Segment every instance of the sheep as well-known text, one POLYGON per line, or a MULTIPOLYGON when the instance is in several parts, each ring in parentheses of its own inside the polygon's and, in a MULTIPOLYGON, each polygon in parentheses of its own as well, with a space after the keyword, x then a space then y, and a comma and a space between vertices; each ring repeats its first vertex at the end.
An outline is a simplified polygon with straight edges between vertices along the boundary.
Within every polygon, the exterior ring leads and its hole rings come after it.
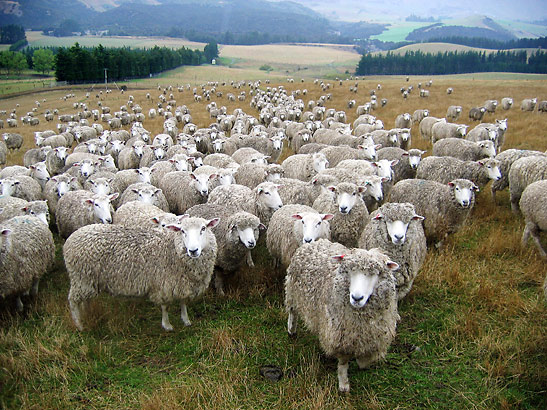
POLYGON ((19 165, 13 165, 3 168, 0 172, 0 179, 1 179, 12 176, 21 175, 30 176, 30 169, 27 167, 19 165))
POLYGON ((497 100, 486 100, 483 106, 486 110, 486 112, 490 113, 494 113, 495 112, 498 105, 499 104, 497 100))
POLYGON ((349 247, 356 247, 361 233, 368 221, 369 214, 361 194, 365 193, 366 187, 357 185, 350 182, 341 182, 336 185, 330 185, 314 202, 312 207, 320 213, 329 213, 335 215, 330 222, 331 234, 332 240, 349 247))
POLYGON ((50 179, 50 175, 47 168, 45 161, 39 162, 28 167, 30 171, 29 176, 31 177, 37 182, 39 183, 42 190, 45 186, 46 182, 50 179))
POLYGON ((496 132, 496 137, 493 136, 493 134, 489 133, 489 138, 495 142, 496 146, 496 150, 499 151, 503 145, 505 141, 505 134, 507 130, 508 126, 507 122, 507 118, 502 120, 496 119, 494 123, 482 123, 478 125, 474 128, 481 128, 479 127, 487 128, 496 132))
POLYGON ((524 111, 534 111, 535 107, 537 103, 537 98, 532 98, 534 99, 523 99, 521 103, 521 110, 524 111))
POLYGON ((279 208, 283 206, 281 199, 278 192, 278 185, 271 182, 263 182, 254 189, 251 189, 242 185, 235 184, 228 186, 218 186, 211 192, 208 199, 208 203, 213 204, 219 204, 224 206, 246 211, 259 217, 261 222, 267 227, 273 213, 279 208))
POLYGON ((540 101, 538 105, 538 112, 547 112, 547 100, 542 100, 544 101, 540 101))
POLYGON ((112 214, 113 210, 111 202, 118 197, 118 192, 107 196, 94 194, 88 191, 82 190, 66 192, 59 200, 57 204, 56 219, 59 235, 64 238, 68 237, 75 231, 84 226, 96 223, 108 224, 112 223, 112 214))
POLYGON ((429 110, 427 109, 418 109, 416 110, 415 110, 412 116, 412 124, 420 124, 423 119, 429 116, 429 110))
POLYGON ((520 209, 518 205, 523 191, 529 184, 543 179, 547 179, 547 155, 542 155, 540 156, 529 156, 516 160, 511 167, 508 174, 511 207, 514 213, 520 209))
POLYGON ((34 216, 41 220, 45 225, 49 226, 50 217, 46 201, 33 201, 29 202, 17 197, 4 196, 0 196, 0 209, 3 209, 0 213, 0 222, 2 222, 12 218, 12 217, 26 215, 34 216))
POLYGON ((430 116, 429 116, 425 118, 420 122, 419 128, 422 139, 428 140, 430 141, 432 137, 432 128, 434 124, 441 121, 445 122, 447 121, 443 118, 438 118, 430 116))
POLYGON ((325 155, 329 166, 334 167, 342 161, 350 159, 376 160, 377 156, 376 150, 381 144, 366 143, 358 146, 357 148, 353 148, 346 146, 328 146, 322 149, 320 153, 325 155))
POLYGON ((475 142, 489 140, 493 142, 496 148, 498 147, 498 141, 499 135, 496 127, 486 126, 477 126, 471 130, 465 138, 466 140, 475 142))
POLYGON ((67 174, 61 174, 52 177, 46 184, 43 191, 44 198, 47 202, 52 219, 55 219, 58 201, 66 192, 79 190, 83 189, 80 183, 78 182, 76 177, 73 177, 67 174))
POLYGON ((245 261, 250 268, 254 266, 251 255, 251 251, 257 244, 259 237, 259 231, 266 228, 260 221, 258 217, 250 213, 243 211, 238 211, 220 204, 200 204, 192 207, 187 210, 188 215, 192 217, 197 217, 208 219, 212 216, 220 217, 220 222, 212 230, 216 238, 217 246, 217 256, 215 264, 214 284, 216 290, 219 295, 224 295, 224 281, 225 277, 234 273, 242 266, 245 261))
POLYGON ((210 175, 204 174, 196 174, 185 171, 176 171, 165 174, 158 186, 163 192, 168 203, 170 211, 178 215, 182 215, 188 208, 198 204, 207 202, 210 189, 210 183, 217 176, 214 174, 210 175))
POLYGON ((274 259, 276 267, 280 265, 286 269, 289 265, 293 255, 300 246, 305 243, 310 243, 319 239, 331 240, 329 221, 335 216, 332 214, 322 214, 309 206, 298 204, 287 204, 273 213, 266 235, 267 240, 266 242, 269 253, 274 259))
POLYGON ((47 169, 51 176, 57 175, 62 173, 66 163, 68 147, 58 147, 49 151, 46 155, 45 161, 47 169))
POLYGON ((539 155, 541 156, 546 154, 540 151, 528 150, 508 149, 498 154, 495 158, 500 161, 500 165, 501 179, 492 183, 491 190, 492 197, 494 202, 496 202, 496 192, 504 189, 509 186, 509 182, 508 175, 513 163, 518 159, 523 157, 539 155))
POLYGON ((443 122, 437 122, 432 126, 431 139, 433 144, 437 141, 446 138, 462 138, 466 136, 468 126, 464 124, 458 124, 443 122))
POLYGON ((142 141, 135 141, 131 147, 127 147, 121 150, 118 156, 118 166, 120 170, 136 168, 139 168, 140 163, 146 143, 142 141))
POLYGON ((54 241, 49 227, 36 217, 24 215, 26 216, 16 216, 0 224, 0 258, 2 262, 0 266, 0 297, 16 296, 16 306, 19 311, 23 311, 23 305, 19 296, 28 292, 33 296, 37 294, 40 279, 53 263, 55 251, 54 241))
POLYGON ((448 138, 437 141, 433 146, 433 156, 450 156, 465 161, 477 161, 481 159, 489 157, 492 158, 496 156, 496 150, 493 141, 489 140, 476 142, 458 138, 448 138))
POLYGON ((394 274, 396 282, 397 298, 399 301, 406 296, 410 290, 414 280, 424 261, 427 251, 426 237, 422 226, 423 217, 416 214, 414 207, 411 203, 386 203, 371 215, 370 221, 364 229, 359 240, 359 247, 365 249, 380 248, 394 261, 401 267, 394 274))
POLYGON ((456 179, 445 184, 436 181, 420 179, 410 179, 401 181, 394 185, 390 193, 389 202, 408 202, 414 205, 416 213, 424 217, 424 230, 428 244, 434 244, 438 249, 441 245, 443 240, 450 234, 458 231, 465 222, 475 203, 475 193, 479 188, 472 182, 466 179, 456 179))
POLYGON ((264 181, 270 181, 275 182, 283 176, 284 171, 281 165, 277 164, 271 164, 267 165, 251 163, 247 163, 240 166, 235 173, 234 177, 237 183, 248 187, 252 189, 264 181))
POLYGON ((160 304, 162 311, 162 327, 167 331, 174 330, 169 321, 167 307, 171 301, 181 301, 181 318, 185 326, 191 325, 187 312, 186 304, 206 290, 211 280, 217 251, 216 241, 211 229, 220 221, 215 218, 209 221, 199 218, 183 218, 179 224, 168 225, 167 229, 177 232, 175 236, 156 231, 113 225, 91 225, 81 228, 67 239, 63 247, 63 254, 70 282, 68 300, 73 321, 78 330, 83 331, 82 316, 85 312, 85 302, 98 295, 100 291, 106 291, 112 295, 148 297, 154 304, 160 304), (142 258, 152 251, 153 257, 142 258))
POLYGON ((417 170, 416 178, 432 180, 442 183, 447 183, 455 179, 468 179, 473 181, 481 189, 491 180, 495 181, 501 179, 501 174, 499 168, 499 161, 493 158, 476 161, 463 161, 453 157, 443 157, 431 156, 422 160, 417 170))
POLYGON ((471 108, 468 115, 470 120, 475 121, 481 121, 486 111, 486 107, 475 107, 471 108))
POLYGON ((339 391, 348 392, 350 388, 348 377, 349 360, 355 357, 360 368, 362 369, 379 360, 383 359, 389 346, 395 337, 396 325, 399 318, 394 276, 391 272, 399 267, 379 250, 349 249, 339 244, 323 239, 301 246, 295 253, 288 269, 285 284, 285 308, 288 314, 288 332, 290 336, 295 335, 297 318, 301 317, 308 329, 318 336, 321 347, 325 353, 338 359, 338 373, 339 391))
POLYGON ((400 114, 396 117, 395 122, 395 128, 411 128, 412 124, 412 118, 410 114, 408 113, 403 113, 405 114, 400 114))
POLYGON ((113 224, 120 225, 127 227, 134 228, 134 227, 155 230, 159 230, 168 233, 172 233, 172 231, 164 229, 167 225, 176 224, 180 221, 180 219, 187 216, 178 216, 162 210, 156 206, 139 201, 130 201, 119 207, 113 215, 113 224))
POLYGON ((130 201, 137 201, 156 206, 165 212, 169 212, 169 205, 164 195, 160 189, 148 183, 143 182, 140 182, 129 185, 121 195, 120 199, 117 205, 118 207, 130 201))
POLYGON ((213 153, 215 154, 210 154, 205 157, 202 164, 213 166, 219 168, 229 168, 237 170, 241 165, 234 161, 232 157, 226 154, 220 153, 213 153))
POLYGON ((507 110, 508 110, 512 107, 513 103, 513 98, 508 97, 504 97, 501 101, 501 105, 502 109, 507 110))
POLYGON ((23 136, 19 134, 15 133, 3 133, 2 137, 8 149, 12 151, 17 150, 19 150, 23 144, 23 136))
POLYGON ((381 148, 377 153, 379 161, 384 160, 395 161, 391 167, 393 171, 393 184, 403 179, 416 178, 416 171, 421 160, 422 156, 426 152, 418 149, 411 149, 407 151, 401 148, 395 147, 387 147, 385 148, 381 148))
POLYGON ((47 154, 52 148, 48 146, 45 147, 35 148, 27 150, 23 156, 23 166, 27 167, 38 162, 45 161, 47 154))
POLYGON ((34 201, 43 199, 42 191, 42 187, 36 180, 29 176, 21 175, 14 175, 16 176, 7 177, 0 180, 1 195, 12 196, 18 197, 28 201, 34 201))
POLYGON ((285 177, 299 179, 306 182, 310 180, 314 175, 328 168, 329 164, 325 154, 321 153, 315 153, 313 154, 298 154, 292 155, 285 159, 281 165, 283 168, 285 177))
MULTIPOLYGON (((339 163, 336 168, 334 168, 323 171, 323 174, 328 174, 335 170, 346 171, 353 175, 353 179, 368 175, 377 175, 381 177, 385 177, 388 181, 392 181, 394 176, 392 167, 394 166, 399 162, 396 160, 380 160, 375 162, 371 162, 363 160, 344 160, 339 163)), ((341 179, 349 182, 344 174, 342 172, 341 179)))
POLYGON ((547 260, 547 253, 541 244, 540 233, 547 231, 547 178, 530 184, 524 189, 519 202, 520 209, 525 219, 525 226, 522 237, 522 246, 525 247, 531 235, 537 247, 542 258, 547 260))
POLYGON ((450 105, 447 110, 446 117, 448 120, 455 121, 457 120, 462 112, 462 106, 450 105))

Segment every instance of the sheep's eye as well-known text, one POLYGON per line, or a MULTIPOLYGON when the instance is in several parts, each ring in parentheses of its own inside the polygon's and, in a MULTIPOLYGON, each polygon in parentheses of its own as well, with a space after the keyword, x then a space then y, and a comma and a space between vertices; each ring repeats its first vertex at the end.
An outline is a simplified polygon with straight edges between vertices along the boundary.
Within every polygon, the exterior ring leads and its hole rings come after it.
POLYGON ((202 234, 205 230, 207 228, 204 226, 202 226, 201 231, 202 234))

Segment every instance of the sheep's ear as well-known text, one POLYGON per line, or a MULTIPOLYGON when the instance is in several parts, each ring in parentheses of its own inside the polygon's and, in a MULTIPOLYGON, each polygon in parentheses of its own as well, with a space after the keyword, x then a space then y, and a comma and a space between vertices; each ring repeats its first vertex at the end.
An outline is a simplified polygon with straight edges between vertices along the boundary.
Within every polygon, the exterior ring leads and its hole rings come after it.
POLYGON ((0 232, 2 236, 8 236, 10 235, 12 231, 9 229, 5 229, 0 232))
POLYGON ((301 220, 303 219, 301 215, 299 214, 295 214, 290 217, 297 220, 301 220))
POLYGON ((188 214, 184 214, 180 216, 179 216, 178 220, 179 218, 179 222, 180 221, 184 219, 188 218, 191 216, 188 214))
POLYGON ((213 228, 219 223, 220 219, 221 218, 214 218, 210 220, 209 220, 206 225, 209 228, 213 228))
POLYGON ((209 176, 209 180, 211 180, 218 177, 219 175, 215 173, 216 174, 212 174, 209 176))
POLYGON ((425 151, 420 151, 422 156, 424 154, 428 151, 427 150, 423 150, 425 151))
POLYGON ((27 212, 29 208, 27 207, 29 206, 25 206, 20 209, 24 212, 27 212))
POLYGON ((178 232, 181 231, 181 227, 180 227, 176 225, 170 224, 172 225, 168 225, 164 228, 166 228, 174 232, 178 232))
POLYGON ((420 221, 425 219, 424 217, 416 214, 412 217, 412 220, 420 220, 420 221))
POLYGON ((152 216, 151 221, 154 223, 159 225, 160 222, 159 217, 153 217, 152 216))
POLYGON ((334 216, 334 214, 322 214, 322 218, 320 218, 324 221, 328 221, 331 220, 334 216))
POLYGON ((398 164, 399 160, 392 160, 391 163, 391 167, 392 167, 398 164))
POLYGON ((260 222, 258 226, 259 230, 265 230, 268 228, 263 224, 261 223, 260 222))
POLYGON ((475 192, 479 192, 479 188, 478 186, 474 184, 471 188, 471 190, 475 192))
POLYGON ((448 182, 448 186, 453 187, 454 187, 455 184, 452 182, 448 182))
POLYGON ((109 201, 113 201, 118 198, 119 194, 120 193, 114 193, 108 196, 109 201))
POLYGON ((139 169, 133 169, 133 172, 137 174, 139 174, 139 169))
POLYGON ((385 182, 389 181, 389 178, 385 177, 382 177, 381 180, 381 182, 385 182))
POLYGON ((359 193, 364 193, 367 189, 367 187, 365 186, 358 186, 357 188, 359 193))
POLYGON ((336 187, 334 186, 328 186, 326 189, 332 192, 335 192, 336 191, 336 187))
POLYGON ((71 166, 77 167, 81 165, 81 163, 77 162, 75 163, 71 166))
POLYGON ((397 270, 399 268, 399 264, 393 261, 386 261, 386 267, 391 270, 397 270))
POLYGON ((341 262, 344 258, 347 255, 345 254, 340 254, 342 255, 338 255, 332 256, 332 259, 336 262, 341 262))
POLYGON ((383 214, 379 212, 380 213, 378 213, 374 216, 374 220, 381 220, 383 218, 383 214))
POLYGON ((154 191, 154 195, 157 195, 162 192, 162 190, 158 188, 154 191))
POLYGON ((478 161, 476 162, 482 166, 484 166, 484 161, 478 161))
POLYGON ((131 190, 133 193, 138 194, 139 192, 139 190, 138 189, 132 188, 131 190))
POLYGON ((408 157, 409 155, 409 153, 407 152, 405 152, 400 156, 404 157, 408 157))
POLYGON ((94 203, 93 199, 85 199, 84 202, 86 204, 93 205, 94 203))
POLYGON ((190 173, 191 180, 192 179, 197 180, 197 179, 194 173, 190 173))

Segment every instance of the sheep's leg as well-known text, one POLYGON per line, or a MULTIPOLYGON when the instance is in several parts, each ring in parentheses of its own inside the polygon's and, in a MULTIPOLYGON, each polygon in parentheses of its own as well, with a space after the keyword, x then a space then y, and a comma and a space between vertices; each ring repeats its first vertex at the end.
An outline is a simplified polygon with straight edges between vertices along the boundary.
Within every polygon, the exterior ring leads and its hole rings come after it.
POLYGON ((249 267, 255 267, 254 262, 252 258, 251 252, 252 251, 248 250, 246 256, 246 262, 249 267))
POLYGON ((512 211, 517 214, 519 213, 519 202, 520 198, 518 198, 514 195, 512 194, 510 195, 511 209, 512 211))
POLYGON ((162 327, 167 331, 173 331, 173 328, 169 321, 168 310, 167 305, 163 305, 162 303, 161 307, 162 313, 162 327))
POLYGON ((215 272, 215 283, 214 281, 216 291, 219 296, 224 296, 225 294, 223 288, 223 280, 222 273, 218 272, 215 272))
POLYGON ((348 374, 349 362, 349 358, 345 357, 339 357, 338 360, 338 369, 337 369, 339 385, 339 392, 349 392, 350 388, 348 374))
POLYGON ((23 304, 20 296, 17 296, 16 299, 16 309, 18 312, 22 312, 24 308, 24 306, 23 304))
POLYGON ((293 308, 289 308, 288 321, 287 323, 288 327, 288 332, 289 336, 294 336, 296 335, 297 327, 297 316, 293 308))
POLYGON ((181 319, 184 325, 187 326, 191 326, 191 322, 188 317, 187 307, 185 301, 181 302, 181 319))
POLYGON ((31 296, 35 297, 38 293, 39 285, 39 279, 35 279, 33 282, 30 292, 31 296))
POLYGON ((524 247, 526 246, 530 236, 533 225, 529 223, 526 223, 523 233, 521 241, 521 245, 524 247))
POLYGON ((492 199, 495 205, 496 205, 496 196, 497 190, 494 189, 494 187, 492 187, 491 190, 492 199))
POLYGON ((83 331, 83 327, 81 319, 81 315, 83 310, 83 306, 81 302, 77 302, 69 298, 69 306, 71 313, 72 318, 74 323, 76 327, 79 331, 83 331))
POLYGON ((381 356, 378 352, 363 356, 356 358, 359 369, 363 369, 367 368, 373 363, 380 359, 380 355, 381 356))
MULTIPOLYGON (((537 247, 541 257, 544 259, 547 259, 547 254, 545 250, 543 248, 540 240, 539 231, 538 229, 532 229, 531 232, 532 237, 537 247)), ((528 225, 529 224, 525 225, 528 226, 528 225)))

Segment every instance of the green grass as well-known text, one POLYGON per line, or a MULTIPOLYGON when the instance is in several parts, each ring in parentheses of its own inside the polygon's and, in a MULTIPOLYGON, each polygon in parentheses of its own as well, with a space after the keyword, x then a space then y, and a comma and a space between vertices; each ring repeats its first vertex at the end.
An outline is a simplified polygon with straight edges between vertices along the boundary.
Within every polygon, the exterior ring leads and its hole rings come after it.
POLYGON ((372 39, 377 39, 382 41, 397 42, 405 41, 407 35, 414 30, 423 27, 433 24, 429 22, 410 22, 402 21, 393 23, 384 31, 380 34, 371 36, 372 39))

